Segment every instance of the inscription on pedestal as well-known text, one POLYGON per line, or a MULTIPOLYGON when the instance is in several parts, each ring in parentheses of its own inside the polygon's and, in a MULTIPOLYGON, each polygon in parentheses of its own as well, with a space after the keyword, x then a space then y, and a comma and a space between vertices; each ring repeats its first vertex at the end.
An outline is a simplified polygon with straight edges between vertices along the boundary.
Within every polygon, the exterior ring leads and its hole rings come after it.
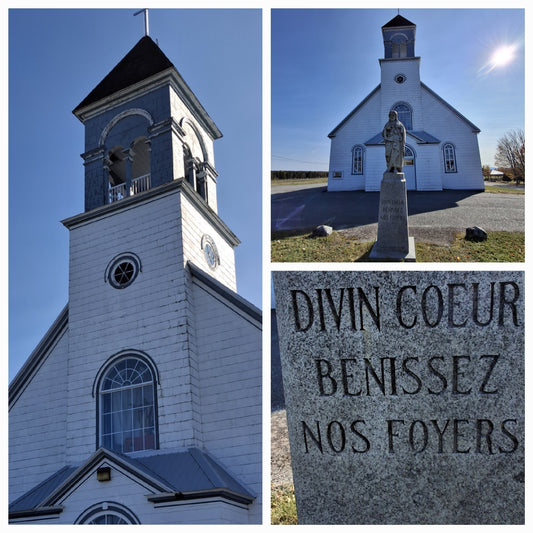
POLYGON ((524 521, 524 299, 523 274, 518 272, 273 272, 285 394, 299 522, 306 524, 518 524, 524 521))

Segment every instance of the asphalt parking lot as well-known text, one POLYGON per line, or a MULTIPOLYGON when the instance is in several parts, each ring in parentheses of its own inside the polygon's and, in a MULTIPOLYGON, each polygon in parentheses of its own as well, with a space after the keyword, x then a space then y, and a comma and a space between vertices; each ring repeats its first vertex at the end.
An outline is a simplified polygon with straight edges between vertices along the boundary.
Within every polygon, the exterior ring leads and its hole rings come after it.
MULTIPOLYGON (((488 231, 525 232, 524 204, 525 194, 506 194, 469 191, 446 190, 437 192, 408 191, 409 233, 419 239, 437 243, 450 241, 455 234, 471 226, 479 226, 488 231)), ((272 187, 271 202, 271 231, 310 229, 322 224, 331 225, 334 229, 350 232, 362 239, 372 240, 376 237, 379 205, 379 193, 359 191, 327 192, 324 184, 316 185, 284 185, 272 187)))

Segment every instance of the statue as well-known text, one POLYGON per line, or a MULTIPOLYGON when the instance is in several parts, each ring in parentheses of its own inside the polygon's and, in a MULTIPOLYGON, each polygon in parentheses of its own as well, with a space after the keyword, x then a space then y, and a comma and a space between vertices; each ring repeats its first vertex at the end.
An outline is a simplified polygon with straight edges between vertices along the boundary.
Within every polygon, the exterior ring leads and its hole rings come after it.
POLYGON ((391 172, 394 173, 402 171, 404 162, 404 155, 406 140, 406 131, 404 126, 398 119, 398 115, 396 111, 389 111, 389 120, 385 126, 382 133, 385 143, 385 154, 387 166, 387 172, 391 172))

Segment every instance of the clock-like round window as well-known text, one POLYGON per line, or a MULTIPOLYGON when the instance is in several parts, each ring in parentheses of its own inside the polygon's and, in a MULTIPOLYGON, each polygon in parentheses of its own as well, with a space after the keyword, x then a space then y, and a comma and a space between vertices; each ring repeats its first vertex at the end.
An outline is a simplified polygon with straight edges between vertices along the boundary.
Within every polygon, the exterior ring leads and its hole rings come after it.
POLYGON ((115 257, 109 264, 106 270, 105 278, 109 282, 111 286, 117 289, 123 289, 129 286, 136 278, 141 269, 141 264, 139 259, 134 253, 126 253, 115 257))
POLYGON ((212 270, 216 269, 220 262, 218 251, 215 243, 213 239, 209 235, 205 234, 202 238, 201 246, 203 250, 205 259, 208 265, 212 270))
POLYGON ((397 82, 395 83, 401 84, 405 82, 406 80, 406 76, 403 74, 397 74, 394 79, 397 82))

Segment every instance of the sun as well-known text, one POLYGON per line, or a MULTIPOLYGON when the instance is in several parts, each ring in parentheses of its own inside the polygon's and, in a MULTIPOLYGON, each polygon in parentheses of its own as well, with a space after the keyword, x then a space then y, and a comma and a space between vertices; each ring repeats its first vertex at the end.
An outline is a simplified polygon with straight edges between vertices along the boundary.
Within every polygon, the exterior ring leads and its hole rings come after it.
POLYGON ((491 58, 491 63, 493 68, 498 67, 504 66, 511 62, 514 59, 516 48, 514 45, 503 45, 496 50, 491 58))

